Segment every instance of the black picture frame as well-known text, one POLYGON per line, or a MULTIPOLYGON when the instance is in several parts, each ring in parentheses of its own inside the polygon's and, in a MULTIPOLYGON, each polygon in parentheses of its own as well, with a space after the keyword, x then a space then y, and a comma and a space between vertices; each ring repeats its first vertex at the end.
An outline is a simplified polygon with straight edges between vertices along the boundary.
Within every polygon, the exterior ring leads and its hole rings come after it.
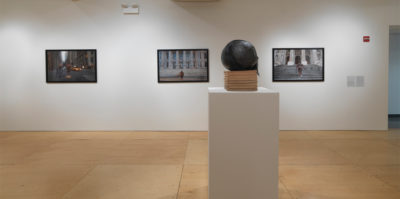
POLYGON ((205 83, 209 82, 209 49, 161 49, 157 50, 157 63, 158 83, 205 83), (179 60, 175 60, 178 53, 179 60))
POLYGON ((46 82, 49 83, 97 83, 97 49, 51 49, 45 51, 46 67, 46 82), (66 52, 63 57, 64 52, 66 52))
POLYGON ((272 51, 272 72, 272 76, 273 82, 325 82, 325 48, 319 47, 314 48, 273 48, 272 51), (293 55, 290 55, 291 51, 294 51, 294 61, 293 59, 293 55), (303 53, 302 50, 305 50, 304 57, 302 57, 303 53), (301 52, 300 59, 298 53, 301 52), (289 58, 293 64, 289 63, 289 58), (286 55, 283 55, 285 51, 286 51, 286 55), (284 64, 281 64, 283 60, 284 64), (308 65, 304 65, 305 62, 308 65))

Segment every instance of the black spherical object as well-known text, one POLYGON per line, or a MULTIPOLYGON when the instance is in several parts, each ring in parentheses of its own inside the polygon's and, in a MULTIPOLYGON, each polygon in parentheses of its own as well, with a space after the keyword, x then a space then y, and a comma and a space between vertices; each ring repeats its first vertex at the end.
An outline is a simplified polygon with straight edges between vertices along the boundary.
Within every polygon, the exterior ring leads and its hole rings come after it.
POLYGON ((255 47, 249 42, 248 41, 240 40, 234 40, 229 43, 223 50, 221 58, 222 62, 226 69, 230 70, 230 71, 253 70, 257 70, 258 68, 258 58, 255 47))

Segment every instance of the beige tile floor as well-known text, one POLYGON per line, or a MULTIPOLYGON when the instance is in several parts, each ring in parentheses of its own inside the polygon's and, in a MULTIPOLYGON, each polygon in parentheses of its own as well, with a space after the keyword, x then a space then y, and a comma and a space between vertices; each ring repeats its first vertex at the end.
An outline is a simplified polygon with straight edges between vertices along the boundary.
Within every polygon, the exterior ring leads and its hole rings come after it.
MULTIPOLYGON (((206 199, 208 186, 208 151, 207 142, 208 136, 206 132, 2 132, 0 136, 0 199, 152 199, 206 199)), ((400 199, 400 130, 388 131, 281 131, 280 138, 279 199, 332 199, 337 198, 350 199, 400 199)))

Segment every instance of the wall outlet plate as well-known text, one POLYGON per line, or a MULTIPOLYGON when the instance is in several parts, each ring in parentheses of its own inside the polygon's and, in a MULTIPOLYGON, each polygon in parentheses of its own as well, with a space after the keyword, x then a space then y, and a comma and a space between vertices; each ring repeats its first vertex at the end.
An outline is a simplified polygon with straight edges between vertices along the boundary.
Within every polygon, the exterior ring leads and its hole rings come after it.
POLYGON ((348 76, 347 79, 347 87, 365 87, 365 77, 363 76, 348 76))

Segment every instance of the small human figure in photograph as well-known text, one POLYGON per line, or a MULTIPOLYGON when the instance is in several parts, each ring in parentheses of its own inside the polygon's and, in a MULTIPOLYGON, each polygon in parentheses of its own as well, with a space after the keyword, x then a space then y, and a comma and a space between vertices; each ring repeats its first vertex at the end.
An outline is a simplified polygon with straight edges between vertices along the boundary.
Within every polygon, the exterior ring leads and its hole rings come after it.
POLYGON ((184 72, 182 70, 179 74, 180 79, 183 79, 184 75, 184 72))
POLYGON ((299 77, 301 78, 303 75, 304 66, 301 61, 301 57, 300 56, 296 56, 296 59, 295 60, 297 72, 299 77))

